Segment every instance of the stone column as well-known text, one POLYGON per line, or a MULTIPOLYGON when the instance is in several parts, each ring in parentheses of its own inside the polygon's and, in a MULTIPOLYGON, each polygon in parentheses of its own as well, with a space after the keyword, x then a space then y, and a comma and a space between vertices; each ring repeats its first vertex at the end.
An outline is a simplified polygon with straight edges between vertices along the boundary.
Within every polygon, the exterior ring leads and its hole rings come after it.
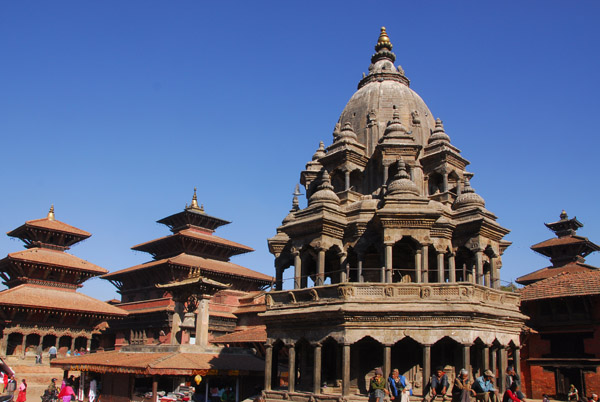
POLYGON ((488 345, 484 345, 482 349, 482 354, 483 370, 490 369, 490 348, 488 345))
POLYGON ((490 370, 494 373, 496 373, 497 365, 497 352, 498 350, 496 346, 492 345, 490 348, 490 364, 489 362, 490 370))
POLYGON ((2 339, 1 337, 0 346, 0 350, 1 356, 2 356, 6 357, 7 353, 8 342, 8 338, 9 334, 8 333, 4 333, 2 339))
POLYGON ((470 352, 471 344, 462 344, 462 360, 463 368, 464 368, 469 371, 469 375, 471 375, 472 371, 470 359, 470 352))
MULTIPOLYGON (((175 304, 172 319, 171 331, 170 336, 170 342, 173 346, 179 344, 177 338, 177 334, 180 330, 181 318, 181 313, 183 309, 182 303, 176 301, 175 304)), ((130 339, 131 342, 131 336, 130 339)))
POLYGON ((445 268, 444 265, 444 252, 442 251, 438 251, 437 254, 438 275, 438 281, 439 283, 443 283, 445 282, 444 273, 445 268))
POLYGON ((86 351, 89 353, 91 349, 92 338, 90 337, 91 338, 87 338, 86 345, 86 351))
POLYGON ((295 346, 293 343, 288 346, 288 370, 289 374, 288 391, 291 392, 295 392, 296 369, 296 361, 295 346))
POLYGON ((266 392, 271 390, 272 381, 273 353, 273 346, 270 342, 265 345, 265 369, 264 388, 266 392))
POLYGON ((454 283, 456 282, 456 275, 455 258, 455 254, 451 252, 449 255, 448 261, 449 273, 449 282, 454 283))
POLYGON ((484 286, 489 287, 491 287, 491 273, 489 269, 488 271, 484 273, 484 286))
POLYGON ((415 282, 417 283, 421 283, 422 279, 421 269, 422 267, 422 250, 417 250, 415 253, 415 282))
POLYGON ((495 256, 491 256, 490 259, 491 282, 491 287, 495 289, 498 289, 500 284, 500 280, 498 271, 497 266, 497 257, 495 256))
POLYGON ((388 180, 389 170, 389 164, 383 163, 383 185, 387 185, 386 184, 388 180))
POLYGON ((199 302, 197 311, 196 322, 196 345, 199 345, 203 347, 207 347, 209 342, 208 343, 209 335, 208 331, 209 323, 209 299, 203 298, 199 302))
POLYGON ((325 250, 323 249, 319 249, 318 253, 317 274, 315 286, 323 286, 324 281, 325 263, 325 250))
POLYGON ((321 394, 321 374, 322 352, 322 343, 314 343, 314 356, 313 379, 313 394, 321 394))
MULTIPOLYGON (((24 359, 26 355, 26 342, 27 334, 23 334, 22 337, 22 353, 24 359)), ((73 348, 74 338, 72 338, 71 351, 72 352, 73 352, 73 348)), ((71 356, 73 356, 73 353, 71 353, 71 356)))
POLYGON ((342 396, 346 396, 349 395, 350 383, 350 344, 343 344, 342 363, 342 396))
POLYGON ((384 360, 383 369, 384 374, 383 377, 386 378, 390 374, 391 370, 391 349, 392 345, 386 345, 388 344, 384 345, 384 357, 383 362, 384 360))
POLYGON ((357 271, 357 281, 362 284, 363 280, 362 268, 363 264, 362 257, 359 256, 357 271))
POLYGON ((498 377, 497 384, 501 394, 503 394, 506 389, 505 378, 505 374, 507 367, 507 352, 504 346, 501 346, 498 351, 498 377))
POLYGON ((282 290, 283 280, 283 276, 284 268, 275 263, 276 278, 275 283, 275 290, 282 290))
POLYGON ((425 395, 425 391, 431 376, 431 345, 427 344, 423 344, 423 353, 422 360, 423 358, 422 382, 423 398, 425 395))
POLYGON ((475 255, 476 278, 476 283, 480 285, 483 285, 483 251, 481 250, 476 250, 475 255))
POLYGON ((71 354, 71 356, 74 356, 75 343, 76 339, 73 335, 70 348, 71 354))
POLYGON ((348 191, 350 188, 350 172, 351 171, 347 170, 343 173, 345 174, 345 191, 348 191))
POLYGON ((428 271, 429 266, 428 257, 428 245, 423 245, 422 248, 422 282, 424 283, 428 283, 428 276, 429 278, 428 271))
POLYGON ((515 371, 517 374, 521 375, 521 373, 520 366, 521 368, 520 361, 520 346, 515 346, 513 349, 513 357, 514 363, 513 363, 515 371))
POLYGON ((300 289, 301 287, 302 268, 302 264, 300 256, 300 252, 296 250, 296 251, 293 252, 294 260, 294 289, 300 289))
POLYGON ((391 244, 385 244, 385 275, 384 275, 381 282, 390 283, 392 282, 392 269, 393 265, 392 258, 393 258, 392 253, 393 245, 391 244))
POLYGON ((340 271, 339 282, 342 283, 346 282, 348 277, 348 269, 347 254, 343 252, 339 254, 340 260, 340 264, 339 262, 340 267, 340 271))
POLYGON ((445 169, 442 173, 443 181, 443 188, 442 192, 447 192, 448 190, 448 174, 446 170, 445 169))

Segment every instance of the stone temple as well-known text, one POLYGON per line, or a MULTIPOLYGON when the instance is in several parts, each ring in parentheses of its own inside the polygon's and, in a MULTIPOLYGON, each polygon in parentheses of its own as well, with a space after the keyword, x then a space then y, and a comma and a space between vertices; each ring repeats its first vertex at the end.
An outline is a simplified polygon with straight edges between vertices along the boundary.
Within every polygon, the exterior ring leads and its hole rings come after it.
POLYGON ((463 366, 476 375, 489 368, 496 372, 502 388, 502 374, 509 362, 519 366, 520 336, 526 318, 519 310, 520 296, 500 289, 501 256, 510 243, 502 239, 509 231, 498 224, 495 215, 486 209, 484 199, 469 185, 473 174, 465 170, 469 163, 450 139, 440 119, 433 115, 419 95, 412 90, 402 68, 394 65, 396 57, 386 30, 382 28, 368 72, 345 107, 334 130, 332 144, 326 147, 322 143, 299 176, 308 200, 306 208, 300 209, 297 188, 291 210, 268 243, 271 253, 275 256, 276 288, 266 295, 267 310, 262 314, 267 327, 265 390, 267 399, 322 400, 365 394, 370 371, 381 366, 386 374, 395 367, 412 381, 415 394, 420 394, 434 367, 442 365, 451 376, 463 366))

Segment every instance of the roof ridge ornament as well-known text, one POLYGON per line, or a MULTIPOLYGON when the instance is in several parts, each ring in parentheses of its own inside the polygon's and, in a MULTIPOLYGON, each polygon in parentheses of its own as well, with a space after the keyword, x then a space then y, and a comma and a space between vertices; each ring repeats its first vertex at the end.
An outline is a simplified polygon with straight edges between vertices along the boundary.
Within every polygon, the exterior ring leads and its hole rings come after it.
POLYGON ((300 192, 299 185, 300 184, 296 184, 295 189, 293 195, 292 210, 289 212, 297 211, 300 209, 299 206, 299 201, 298 197, 303 194, 300 192))
POLYGON ((48 213, 47 218, 50 221, 55 221, 54 205, 52 203, 48 213))
POLYGON ((393 47, 392 43, 391 43, 385 27, 381 27, 380 34, 378 41, 375 47, 375 50, 378 51, 384 48, 386 48, 391 51, 393 47))
POLYGON ((185 209, 191 209, 196 210, 202 212, 204 212, 204 208, 203 204, 201 205, 198 204, 197 193, 197 189, 198 188, 194 187, 194 191, 191 204, 188 207, 187 203, 185 209))
POLYGON ((397 167, 397 172, 393 178, 392 182, 388 185, 386 196, 390 196, 409 193, 407 194, 420 195, 416 184, 411 180, 410 176, 407 171, 406 164, 401 156, 396 161, 397 167))
POLYGON ((316 151, 312 157, 312 161, 318 161, 318 159, 322 158, 326 153, 323 140, 322 142, 320 140, 319 147, 316 151))

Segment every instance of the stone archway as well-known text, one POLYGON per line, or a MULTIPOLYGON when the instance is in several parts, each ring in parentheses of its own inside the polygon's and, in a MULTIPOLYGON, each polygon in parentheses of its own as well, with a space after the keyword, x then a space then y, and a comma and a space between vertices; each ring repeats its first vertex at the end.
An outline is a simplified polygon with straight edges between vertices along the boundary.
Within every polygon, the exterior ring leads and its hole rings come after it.
POLYGON ((22 333, 16 332, 8 334, 7 341, 6 356, 23 354, 22 347, 24 336, 22 333))
POLYGON ((366 336, 357 342, 351 345, 351 387, 356 387, 361 394, 367 393, 369 384, 367 378, 373 375, 372 373, 376 367, 383 367, 384 361, 384 346, 379 342, 369 336, 366 336))

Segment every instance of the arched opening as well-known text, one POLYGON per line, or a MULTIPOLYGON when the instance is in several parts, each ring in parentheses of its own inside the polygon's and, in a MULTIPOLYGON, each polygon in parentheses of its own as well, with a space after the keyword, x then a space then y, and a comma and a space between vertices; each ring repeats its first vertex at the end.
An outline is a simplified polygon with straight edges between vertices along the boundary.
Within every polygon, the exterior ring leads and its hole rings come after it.
MULTIPOLYGON (((473 377, 477 377, 483 375, 484 370, 487 368, 484 354, 486 350, 489 351, 486 346, 480 338, 477 338, 471 347, 470 352, 470 360, 472 372, 473 377)), ((489 366, 489 354, 487 357, 488 361, 487 363, 489 366)))
POLYGON ((322 363, 321 378, 322 384, 325 384, 329 387, 336 387, 340 385, 341 381, 341 347, 333 338, 327 338, 322 345, 322 363))
POLYGON ((422 360, 423 354, 421 345, 410 337, 405 337, 392 346, 391 351, 391 368, 399 370, 400 374, 405 376, 411 383, 414 387, 416 383, 421 381, 420 372, 422 365, 422 360))
POLYGON ((470 250, 465 247, 459 247, 456 253, 455 262, 456 260, 456 278, 457 282, 467 282, 474 283, 475 279, 474 264, 474 254, 470 250))
POLYGON ((437 193, 441 193, 444 192, 443 183, 443 176, 436 172, 432 172, 428 177, 428 195, 433 195, 437 193))
POLYGON ((7 356, 12 355, 17 355, 22 354, 22 350, 23 334, 19 333, 12 333, 8 335, 7 344, 7 353, 6 351, 7 356))
POLYGON ((301 261, 301 288, 305 288, 314 286, 316 281, 317 265, 317 257, 315 251, 310 247, 305 247, 302 251, 301 256, 302 260, 301 261))
POLYGON ((41 344, 41 336, 38 334, 31 334, 27 335, 25 344, 26 352, 34 355, 37 354, 37 349, 41 344))
POLYGON ((367 282, 381 282, 382 280, 381 275, 383 263, 382 254, 374 244, 370 244, 367 248, 364 253, 363 258, 363 269, 362 269, 364 281, 367 282))
POLYGON ((362 193, 363 183, 363 173, 359 170, 353 170, 350 175, 350 190, 362 193))
POLYGON ((372 338, 368 336, 351 345, 351 387, 355 387, 361 394, 367 393, 370 379, 373 375, 375 368, 383 366, 383 345, 372 338))
POLYGON ((349 267, 349 276, 346 281, 353 282, 360 282, 358 266, 358 256, 356 252, 353 247, 349 247, 347 253, 347 260, 349 267))
POLYGON ((60 337, 59 340, 58 354, 61 355, 66 355, 68 351, 70 351, 71 348, 72 338, 73 337, 65 335, 60 337))
POLYGON ((42 343, 42 347, 44 352, 47 352, 50 348, 51 347, 56 345, 57 338, 56 335, 55 335, 48 334, 43 337, 42 343))
POLYGON ((451 338, 449 337, 444 337, 434 344, 431 349, 431 363, 432 373, 435 373, 436 369, 440 367, 444 370, 449 378, 455 378, 456 371, 463 367, 462 354, 461 354, 463 346, 451 338))
POLYGON ((325 256, 325 278, 326 282, 333 284, 340 283, 340 279, 342 275, 342 267, 340 263, 340 254, 339 247, 335 246, 326 251, 325 256))
POLYGON ((458 192, 458 188, 460 180, 460 179, 456 172, 455 171, 451 171, 448 175, 448 191, 456 196, 458 192))
POLYGON ((295 343, 296 361, 296 390, 307 391, 311 391, 313 382, 313 367, 314 357, 313 348, 308 341, 302 339, 295 343))
POLYGON ((80 336, 75 339, 74 350, 75 355, 79 354, 85 354, 87 351, 87 338, 83 337, 80 336))
POLYGON ((344 191, 345 191, 345 173, 337 169, 330 173, 330 175, 331 183, 334 188, 334 192, 337 193, 344 191))
POLYGON ((275 390, 287 388, 289 376, 288 355, 288 349, 281 340, 277 340, 273 345, 272 358, 272 382, 271 387, 275 390))
POLYGON ((416 253, 419 249, 419 243, 411 237, 404 236, 400 241, 395 243, 392 249, 392 265, 393 267, 392 282, 417 282, 415 266, 415 257, 416 253))

